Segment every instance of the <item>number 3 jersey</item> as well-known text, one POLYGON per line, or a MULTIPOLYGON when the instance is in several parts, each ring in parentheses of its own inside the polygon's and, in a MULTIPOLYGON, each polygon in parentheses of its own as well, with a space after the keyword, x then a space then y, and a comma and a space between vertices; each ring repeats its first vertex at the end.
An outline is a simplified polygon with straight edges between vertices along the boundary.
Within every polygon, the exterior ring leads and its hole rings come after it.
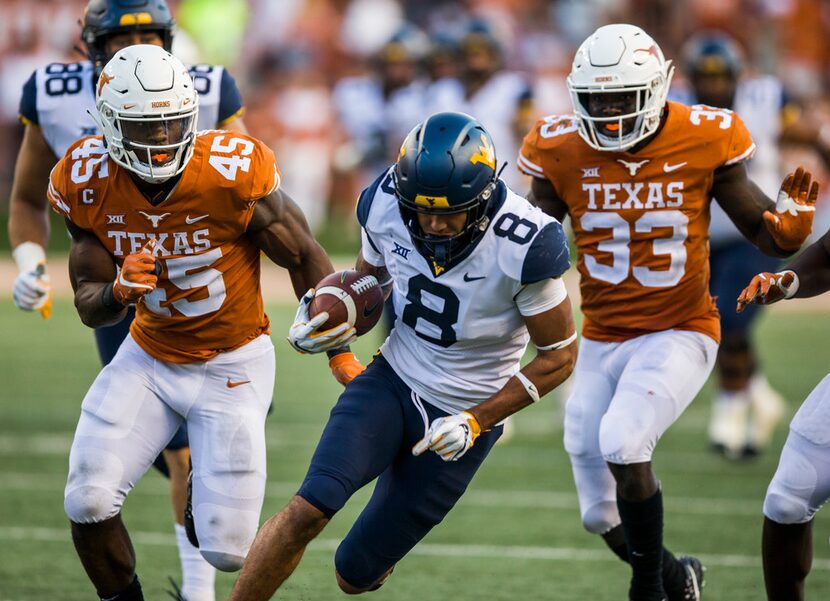
POLYGON ((120 266, 127 255, 139 252, 150 238, 156 239, 154 254, 162 266, 156 289, 141 299, 130 331, 134 339, 145 351, 157 359, 177 363, 201 362, 246 343, 269 330, 260 289, 260 250, 245 234, 257 201, 277 189, 280 177, 272 151, 260 142, 238 132, 204 131, 196 135, 194 152, 175 188, 165 200, 153 206, 135 185, 129 172, 109 160, 101 136, 84 138, 73 144, 51 172, 48 196, 53 209, 71 221, 75 226, 95 236, 120 266))
POLYGON ((571 216, 577 249, 585 337, 599 341, 618 342, 651 332, 673 329, 698 331, 720 341, 719 315, 709 291, 708 235, 712 183, 716 169, 750 159, 755 147, 749 133, 737 113, 701 105, 691 107, 669 101, 667 119, 658 135, 637 153, 597 151, 588 146, 579 136, 575 116, 548 117, 538 122, 524 140, 518 163, 523 172, 550 182, 571 216))
POLYGON ((393 281, 396 324, 380 351, 396 372, 415 393, 440 409, 452 414, 467 409, 496 393, 516 371, 529 339, 522 315, 534 315, 551 309, 564 299, 538 293, 539 286, 525 287, 559 277, 569 268, 568 244, 560 223, 534 207, 499 182, 495 190, 488 229, 468 254, 444 270, 435 267, 416 250, 401 217, 392 185, 391 170, 379 178, 361 194, 356 213, 362 228, 362 255, 371 265, 387 267, 393 281))

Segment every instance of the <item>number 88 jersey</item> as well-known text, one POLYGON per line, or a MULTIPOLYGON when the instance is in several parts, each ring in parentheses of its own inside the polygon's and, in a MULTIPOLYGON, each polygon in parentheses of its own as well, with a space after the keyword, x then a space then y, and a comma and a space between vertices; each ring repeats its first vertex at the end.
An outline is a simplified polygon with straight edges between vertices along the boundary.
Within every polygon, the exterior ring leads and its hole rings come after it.
POLYGON ((197 133, 194 152, 172 193, 159 204, 151 204, 135 185, 129 172, 109 160, 101 136, 83 138, 72 145, 50 174, 48 196, 53 209, 81 229, 93 234, 121 266, 126 256, 139 251, 151 237, 156 240, 154 252, 162 267, 157 287, 136 306, 136 318, 131 327, 131 335, 144 350, 157 359, 178 363, 203 361, 236 348, 268 331, 269 325, 264 311, 260 287, 260 250, 245 234, 257 201, 277 189, 281 180, 272 151, 262 143, 242 133, 210 130, 197 133))
MULTIPOLYGON (((27 124, 39 126, 46 142, 58 158, 64 155, 71 144, 80 138, 101 133, 91 114, 96 114, 93 64, 89 61, 68 64, 52 63, 35 71, 24 86, 21 98, 19 113, 22 121, 27 124)), ((193 65, 188 68, 199 96, 198 130, 212 129, 240 115, 243 107, 240 93, 232 76, 222 66, 204 65, 193 65)))
POLYGON ((637 153, 597 151, 586 144, 578 134, 576 118, 572 115, 541 119, 525 137, 518 161, 519 168, 530 176, 550 181, 571 216, 577 249, 585 338, 617 343, 650 332, 672 329, 698 331, 720 341, 719 315, 709 291, 709 232, 711 190, 715 169, 748 160, 756 148, 740 117, 731 111, 700 105, 690 107, 669 101, 666 120, 656 137, 637 153))
POLYGON ((533 291, 534 297, 524 293, 527 286, 560 277, 569 267, 568 244, 560 223, 531 205, 499 182, 495 190, 488 229, 467 256, 443 270, 436 270, 415 248, 400 213, 392 185, 391 170, 382 175, 362 193, 357 205, 357 216, 362 228, 362 253, 367 262, 376 266, 385 266, 393 279, 396 325, 380 352, 406 384, 418 395, 449 414, 465 410, 496 393, 516 371, 529 339, 522 315, 534 315, 554 307, 564 298, 533 291))

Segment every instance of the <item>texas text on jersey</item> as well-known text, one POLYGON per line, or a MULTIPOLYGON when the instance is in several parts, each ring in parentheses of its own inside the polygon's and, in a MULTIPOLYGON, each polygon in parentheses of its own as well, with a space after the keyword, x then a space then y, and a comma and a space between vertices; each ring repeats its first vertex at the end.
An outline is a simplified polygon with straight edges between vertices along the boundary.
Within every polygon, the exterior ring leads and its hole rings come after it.
POLYGON ((150 238, 156 239, 154 253, 164 265, 156 289, 142 298, 131 331, 132 336, 146 352, 159 359, 176 363, 203 361, 247 343, 269 330, 259 285, 260 250, 244 236, 257 200, 276 190, 281 180, 272 151, 260 142, 243 134, 211 130, 197 134, 194 153, 171 196, 154 206, 139 192, 127 171, 109 160, 101 136, 83 138, 74 144, 52 171, 48 195, 53 208, 76 226, 95 235, 120 265, 126 256, 139 251, 150 238))
MULTIPOLYGON (((93 64, 89 61, 67 64, 53 63, 36 70, 24 86, 19 111, 21 120, 25 123, 39 126, 47 143, 57 157, 62 157, 73 142, 82 137, 101 134, 92 115, 96 114, 93 64), (74 117, 67 120, 67 114, 74 117)), ((199 96, 198 130, 212 129, 239 116, 243 110, 242 98, 233 78, 223 67, 203 64, 188 66, 189 72, 199 96)))
POLYGON ((710 197, 714 169, 748 160, 756 148, 740 117, 732 111, 700 105, 689 107, 669 101, 666 121, 654 140, 636 154, 600 152, 587 146, 577 133, 577 120, 571 115, 542 118, 525 138, 518 163, 526 174, 550 180, 572 217, 577 242, 585 337, 601 341, 617 342, 650 332, 672 329, 697 331, 719 340, 718 312, 709 291, 708 236, 710 197), (569 167, 579 165, 582 172, 574 174, 569 167))

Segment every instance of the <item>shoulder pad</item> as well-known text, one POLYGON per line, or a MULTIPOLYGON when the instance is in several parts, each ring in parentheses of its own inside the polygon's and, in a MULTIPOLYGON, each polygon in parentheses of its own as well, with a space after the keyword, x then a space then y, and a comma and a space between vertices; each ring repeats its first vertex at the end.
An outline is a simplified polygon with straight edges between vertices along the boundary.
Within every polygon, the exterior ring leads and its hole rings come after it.
POLYGON ((383 173, 361 192, 356 207, 356 215, 361 227, 366 228, 372 204, 379 189, 384 192, 394 196, 394 189, 392 186, 391 168, 383 173))
POLYGON ((521 281, 523 285, 540 281, 550 278, 557 278, 562 276, 570 266, 569 253, 569 243, 560 222, 553 220, 542 228, 537 234, 531 243, 526 255, 522 266, 521 281))
POLYGON ((25 123, 29 123, 35 125, 39 125, 39 119, 37 109, 37 97, 36 72, 34 71, 23 87, 19 109, 19 114, 25 123))

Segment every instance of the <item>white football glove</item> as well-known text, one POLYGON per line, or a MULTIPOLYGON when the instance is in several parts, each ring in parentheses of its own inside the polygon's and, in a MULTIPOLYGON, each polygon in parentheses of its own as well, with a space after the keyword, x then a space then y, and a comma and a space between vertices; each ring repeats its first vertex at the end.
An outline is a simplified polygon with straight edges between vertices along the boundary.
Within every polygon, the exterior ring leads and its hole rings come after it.
POLYGON ((294 322, 289 331, 287 339, 297 352, 313 354, 335 349, 351 344, 357 339, 356 329, 345 322, 329 330, 319 331, 316 329, 329 319, 328 312, 321 312, 313 318, 309 317, 308 309, 314 294, 313 287, 300 299, 300 303, 295 316, 294 322))
POLYGON ((49 300, 51 289, 48 273, 36 271, 23 272, 19 274, 15 280, 13 288, 13 297, 15 305, 20 309, 27 311, 32 311, 39 310, 45 306, 49 300))
POLYGON ((465 411, 458 414, 433 420, 425 436, 413 446, 412 451, 413 455, 418 456, 428 450, 434 451, 445 461, 456 461, 470 449, 481 432, 481 427, 475 416, 465 411))
POLYGON ((40 245, 30 242, 25 242, 14 249, 13 254, 20 272, 14 282, 13 289, 13 298, 16 306, 25 311, 41 311, 46 319, 51 301, 51 287, 48 274, 46 274, 45 254, 43 249, 40 245))

